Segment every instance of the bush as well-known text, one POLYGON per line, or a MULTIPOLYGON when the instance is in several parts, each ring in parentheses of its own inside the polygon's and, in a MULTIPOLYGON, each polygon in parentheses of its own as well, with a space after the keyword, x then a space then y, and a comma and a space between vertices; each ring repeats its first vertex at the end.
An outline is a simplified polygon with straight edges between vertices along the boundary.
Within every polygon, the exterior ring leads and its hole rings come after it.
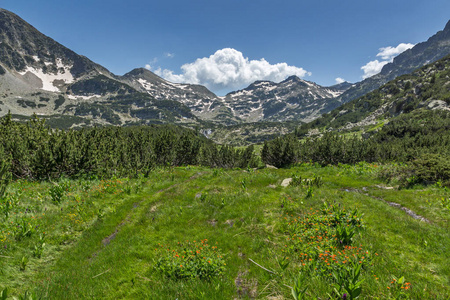
POLYGON ((50 188, 49 193, 50 196, 53 202, 57 204, 61 203, 63 197, 65 193, 65 191, 63 187, 61 185, 57 184, 50 188))
POLYGON ((417 159, 412 162, 411 168, 411 172, 414 177, 421 183, 428 184, 439 182, 443 185, 450 186, 450 156, 445 155, 431 154, 424 154, 417 159))
POLYGON ((3 160, 0 160, 0 199, 3 198, 4 194, 5 194, 6 188, 10 180, 11 176, 9 169, 10 167, 9 163, 3 160))
POLYGON ((213 277, 222 275, 224 273, 226 264, 223 255, 218 247, 209 245, 206 238, 198 242, 194 241, 179 242, 176 247, 170 248, 167 246, 160 245, 160 247, 156 249, 156 257, 160 257, 155 261, 155 269, 166 276, 178 279, 189 278, 211 279, 213 277))

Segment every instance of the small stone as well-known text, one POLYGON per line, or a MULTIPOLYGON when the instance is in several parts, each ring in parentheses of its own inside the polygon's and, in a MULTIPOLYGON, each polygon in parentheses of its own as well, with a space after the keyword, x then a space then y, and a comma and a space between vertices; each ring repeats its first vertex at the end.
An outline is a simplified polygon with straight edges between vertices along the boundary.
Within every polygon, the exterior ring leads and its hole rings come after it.
POLYGON ((226 224, 230 226, 231 227, 233 227, 234 223, 234 221, 232 220, 226 220, 225 223, 226 224))
POLYGON ((212 226, 216 226, 216 225, 218 221, 215 219, 210 220, 206 221, 212 226))
POLYGON ((377 185, 375 186, 381 189, 389 190, 393 190, 395 188, 393 187, 387 187, 379 185, 377 185))
POLYGON ((288 185, 292 182, 292 178, 287 178, 283 180, 281 184, 281 186, 285 187, 290 186, 288 185))

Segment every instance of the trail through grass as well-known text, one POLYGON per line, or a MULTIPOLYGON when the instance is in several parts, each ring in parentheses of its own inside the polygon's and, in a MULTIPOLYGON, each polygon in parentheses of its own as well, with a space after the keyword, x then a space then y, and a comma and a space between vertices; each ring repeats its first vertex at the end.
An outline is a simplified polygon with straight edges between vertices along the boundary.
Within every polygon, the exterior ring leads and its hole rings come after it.
POLYGON ((10 294, 23 295, 27 289, 46 299, 240 299, 279 299, 292 297, 292 288, 309 299, 339 298, 350 290, 364 299, 395 298, 397 292, 412 299, 447 299, 450 295, 449 283, 450 268, 447 255, 450 244, 449 224, 450 212, 441 206, 441 199, 450 195, 446 189, 435 187, 420 187, 404 190, 379 188, 387 185, 376 177, 378 167, 370 165, 323 167, 305 164, 291 169, 227 170, 190 167, 155 171, 147 178, 106 182, 96 181, 69 181, 61 203, 55 203, 48 192, 52 183, 15 182, 9 189, 10 195, 18 195, 10 216, 4 219, 1 244, 0 263, 2 267, 0 288, 9 287, 10 294), (19 222, 27 209, 36 222, 34 233, 19 240, 7 234, 14 232, 7 222, 19 222), (388 205, 386 201, 398 203, 429 219, 430 223, 422 222, 411 217, 402 210, 388 205), (33 252, 45 230, 45 244, 40 258, 34 257, 33 252), (297 176, 305 180, 284 188, 279 185, 283 179, 297 176), (20 269, 21 258, 26 256, 30 259, 24 270, 20 269), (311 184, 313 178, 321 178, 322 184, 311 184), (349 278, 354 278, 354 286, 349 286, 349 278))

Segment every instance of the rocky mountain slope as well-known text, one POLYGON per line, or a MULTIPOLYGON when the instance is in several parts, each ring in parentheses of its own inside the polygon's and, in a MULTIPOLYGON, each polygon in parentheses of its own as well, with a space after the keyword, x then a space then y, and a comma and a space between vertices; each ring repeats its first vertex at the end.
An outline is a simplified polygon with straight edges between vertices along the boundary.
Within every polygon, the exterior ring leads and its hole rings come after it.
POLYGON ((443 30, 438 32, 425 42, 418 44, 394 58, 393 62, 385 65, 380 73, 355 84, 346 83, 330 87, 323 87, 311 82, 302 80, 294 76, 278 84, 266 81, 255 82, 247 88, 239 91, 228 94, 225 98, 226 105, 231 108, 234 114, 247 122, 262 121, 278 121, 299 120, 305 122, 309 122, 317 118, 322 114, 328 112, 341 105, 366 94, 378 88, 389 81, 399 76, 410 73, 427 64, 442 58, 450 53, 450 20, 443 30))
POLYGON ((75 120, 82 125, 93 122, 103 124, 126 124, 154 122, 198 123, 198 118, 182 103, 169 99, 158 100, 153 96, 134 87, 120 77, 113 74, 103 67, 63 46, 40 32, 18 16, 4 9, 0 9, 0 115, 4 115, 9 111, 15 115, 29 116, 33 114, 42 115, 56 115, 56 118, 75 120))
POLYGON ((64 84, 69 84, 85 76, 104 74, 111 77, 113 76, 108 70, 84 57, 79 55, 44 35, 16 15, 4 9, 0 9, 0 56, 2 65, 11 71, 14 71, 21 75, 23 80, 31 86, 40 88, 44 90, 55 92, 61 91, 64 84))
POLYGON ((443 30, 438 32, 426 41, 418 44, 395 57, 392 63, 385 64, 380 73, 366 79, 357 83, 330 103, 330 109, 334 108, 342 104, 350 101, 366 94, 378 88, 389 81, 401 75, 408 74, 425 65, 438 60, 449 54, 450 54, 450 20, 443 30))
POLYGON ((298 131, 298 135, 320 133, 319 129, 328 131, 332 130, 347 131, 362 130, 368 132, 375 131, 380 127, 389 122, 389 120, 403 114, 409 113, 422 110, 435 110, 450 111, 450 55, 447 56, 433 63, 424 66, 410 74, 400 76, 377 89, 359 98, 345 104, 324 115, 320 118, 308 124, 303 124, 298 131))
POLYGON ((126 82, 137 90, 147 94, 158 100, 170 99, 186 105, 192 112, 196 116, 204 120, 214 120, 215 122, 222 123, 227 125, 239 123, 241 121, 232 114, 231 109, 224 105, 223 100, 210 91, 205 87, 200 85, 172 83, 163 79, 145 68, 139 68, 131 71, 120 78, 122 82, 126 82))
MULTIPOLYGON (((354 85, 348 83, 327 87, 292 76, 281 82, 258 81, 245 88, 220 98, 203 86, 197 85, 172 83, 145 69, 135 69, 122 76, 117 76, 101 66, 67 48, 41 33, 18 16, 4 9, 0 9, 0 116, 10 112, 17 118, 35 114, 47 117, 52 125, 67 128, 73 126, 88 126, 93 124, 116 125, 159 123, 174 123, 203 128, 211 138, 216 136, 213 131, 223 126, 235 126, 219 133, 221 137, 240 132, 253 132, 263 138, 276 135, 281 131, 289 130, 302 122, 310 122, 336 107, 380 86, 390 79, 450 53, 450 24, 426 42, 419 44, 395 58, 393 63, 386 65, 381 73, 354 85), (290 122, 285 126, 278 126, 276 122, 290 122), (260 126, 261 121, 268 123, 260 126)), ((257 141, 249 134, 244 138, 249 141, 257 141)))
POLYGON ((169 122, 188 124, 199 124, 203 122, 228 125, 259 121, 288 121, 311 120, 319 116, 327 101, 343 92, 347 86, 324 88, 314 83, 305 81, 293 76, 280 83, 266 82, 256 82, 243 90, 229 94, 225 97, 219 97, 203 86, 197 85, 172 83, 163 79, 146 69, 136 69, 122 76, 116 76, 103 67, 61 45, 52 39, 44 35, 12 12, 0 9, 0 96, 2 100, 0 107, 0 115, 4 115, 9 111, 15 115, 29 116, 35 114, 54 117, 78 122, 81 127, 87 123, 113 124, 118 125, 142 123, 169 122))
POLYGON ((326 107, 329 100, 338 96, 348 88, 350 84, 343 84, 327 88, 319 85, 315 83, 303 80, 296 76, 292 76, 279 83, 275 83, 270 81, 257 81, 245 89, 227 94, 224 99, 226 105, 231 108, 234 115, 248 122, 263 121, 277 121, 282 122, 295 120, 308 122, 320 116, 322 109, 326 107))

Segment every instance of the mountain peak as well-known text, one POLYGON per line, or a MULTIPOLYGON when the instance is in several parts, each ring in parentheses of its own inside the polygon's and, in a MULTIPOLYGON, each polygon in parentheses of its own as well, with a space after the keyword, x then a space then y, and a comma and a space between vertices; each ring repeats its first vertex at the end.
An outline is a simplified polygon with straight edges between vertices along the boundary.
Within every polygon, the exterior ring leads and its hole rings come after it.
POLYGON ((5 14, 11 16, 18 17, 17 15, 10 11, 2 8, 0 8, 0 13, 5 14))
POLYGON ((444 29, 444 31, 450 31, 450 20, 449 20, 446 25, 444 29))
POLYGON ((131 75, 136 76, 144 74, 152 74, 156 76, 157 75, 145 68, 139 67, 141 68, 136 68, 125 74, 123 75, 125 76, 129 76, 131 75))
POLYGON ((353 84, 347 81, 345 81, 331 86, 328 88, 337 89, 346 89, 350 88, 353 84))
POLYGON ((149 70, 145 68, 136 68, 122 76, 123 78, 130 79, 134 79, 132 78, 145 80, 153 83, 167 83, 166 80, 157 75, 149 70))
POLYGON ((292 75, 290 76, 283 81, 294 81, 298 82, 299 81, 303 81, 302 79, 295 75, 292 75))
POLYGON ((40 32, 35 28, 17 15, 5 9, 0 9, 0 61, 2 66, 11 76, 4 80, 8 81, 7 85, 11 86, 20 90, 20 87, 25 85, 30 89, 35 89, 49 92, 64 93, 70 90, 69 85, 74 84, 78 80, 92 78, 101 75, 106 76, 112 79, 116 77, 105 68, 101 66, 65 47, 49 37, 40 32))
POLYGON ((246 89, 253 89, 261 87, 261 86, 274 85, 275 83, 271 81, 265 80, 257 80, 249 85, 246 89))
POLYGON ((322 108, 327 105, 327 102, 331 99, 342 93, 344 88, 340 89, 332 89, 321 86, 313 82, 303 80, 296 75, 292 75, 283 81, 279 83, 268 81, 256 81, 244 89, 227 94, 224 99, 227 106, 230 107, 234 115, 238 117, 245 122, 266 121, 310 121, 318 117, 322 108))
POLYGON ((140 67, 142 68, 136 68, 126 74, 141 74, 147 72, 145 71, 149 71, 147 69, 140 67))

